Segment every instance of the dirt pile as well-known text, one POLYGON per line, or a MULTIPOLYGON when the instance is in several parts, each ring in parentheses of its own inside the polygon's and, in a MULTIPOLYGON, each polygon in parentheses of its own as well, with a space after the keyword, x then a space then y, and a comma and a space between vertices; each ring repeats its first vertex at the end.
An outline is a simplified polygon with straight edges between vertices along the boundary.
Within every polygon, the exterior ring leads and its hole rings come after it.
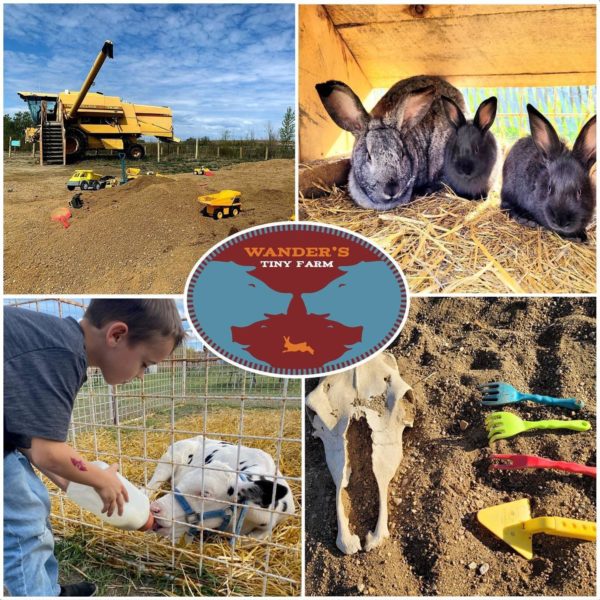
POLYGON ((188 276, 196 261, 214 244, 236 231, 260 224, 289 219, 293 212, 294 196, 294 162, 290 160, 273 160, 268 162, 242 164, 218 170, 213 178, 182 174, 165 177, 143 176, 122 186, 82 194, 84 207, 73 211, 70 228, 65 229, 50 221, 50 211, 59 206, 66 206, 72 195, 64 185, 73 168, 5 168, 5 293, 84 293, 182 293, 188 276), (242 212, 237 217, 218 221, 201 215, 197 195, 214 193, 222 189, 234 189, 242 192, 242 212))
POLYGON ((595 372, 595 301, 591 299, 413 299, 408 322, 391 351, 397 356, 402 377, 413 386, 418 405, 414 428, 404 431, 404 458, 390 488, 389 506, 391 539, 373 552, 344 557, 336 548, 335 489, 324 461, 322 443, 312 437, 307 423, 306 478, 306 590, 309 595, 594 595, 596 577, 595 544, 544 535, 534 536, 534 560, 527 561, 486 530, 475 520, 478 509, 525 497, 532 499, 532 516, 554 515, 596 521, 595 479, 545 470, 489 472, 489 456, 492 452, 534 454, 553 459, 596 465, 595 372), (555 418, 588 419, 592 424, 591 432, 531 432, 488 446, 484 418, 494 409, 482 407, 476 384, 499 380, 509 382, 519 390, 584 400, 585 408, 577 413, 530 404, 519 404, 504 408, 528 420, 555 418))

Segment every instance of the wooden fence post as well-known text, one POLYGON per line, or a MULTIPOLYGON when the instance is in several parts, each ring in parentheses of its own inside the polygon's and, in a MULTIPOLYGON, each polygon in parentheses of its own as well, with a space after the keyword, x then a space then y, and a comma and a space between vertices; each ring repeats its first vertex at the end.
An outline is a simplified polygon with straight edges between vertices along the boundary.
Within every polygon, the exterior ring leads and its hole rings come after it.
POLYGON ((157 161, 159 164, 160 160, 160 140, 157 140, 157 161))
POLYGON ((265 160, 268 160, 269 158, 269 148, 268 143, 265 147, 265 160))
POLYGON ((199 142, 198 138, 196 138, 195 143, 195 160, 199 159, 198 158, 198 148, 199 142))
POLYGON ((35 140, 32 144, 32 157, 35 157, 35 140))
POLYGON ((179 157, 179 150, 180 148, 178 144, 177 146, 176 153, 177 157, 179 157))
POLYGON ((221 147, 217 146, 217 158, 221 157, 220 156, 220 148, 221 147))
POLYGON ((9 137, 9 143, 8 154, 8 158, 12 157, 11 156, 12 141, 12 137, 9 137))
POLYGON ((239 158, 242 159, 243 155, 243 148, 244 147, 240 146, 239 153, 239 158))

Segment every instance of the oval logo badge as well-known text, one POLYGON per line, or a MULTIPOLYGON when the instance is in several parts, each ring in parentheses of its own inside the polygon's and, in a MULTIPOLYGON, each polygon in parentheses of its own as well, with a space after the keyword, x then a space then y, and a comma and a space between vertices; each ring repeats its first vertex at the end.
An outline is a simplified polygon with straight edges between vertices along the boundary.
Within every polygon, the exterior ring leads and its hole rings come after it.
POLYGON ((186 286, 186 303, 188 316, 201 340, 222 358, 247 369, 271 375, 298 377, 327 374, 356 365, 390 344, 403 325, 408 312, 407 286, 403 274, 389 256, 363 237, 340 228, 309 223, 290 222, 253 228, 232 236, 207 252, 193 269, 186 286))

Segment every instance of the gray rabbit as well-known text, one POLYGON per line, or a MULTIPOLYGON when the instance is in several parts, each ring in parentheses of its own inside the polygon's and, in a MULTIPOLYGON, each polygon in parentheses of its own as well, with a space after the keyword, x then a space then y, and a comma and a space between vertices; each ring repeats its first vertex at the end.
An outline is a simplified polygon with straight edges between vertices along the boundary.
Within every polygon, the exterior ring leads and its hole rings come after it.
POLYGON ((486 198, 491 187, 492 181, 492 175, 497 159, 497 144, 494 136, 489 130, 495 119, 497 107, 497 98, 492 96, 481 103, 477 110, 473 120, 467 120, 459 106, 451 98, 441 97, 445 112, 453 128, 445 148, 443 182, 453 189, 455 193, 462 197, 477 200, 486 198))
POLYGON ((565 237, 583 241, 588 240, 585 230, 594 215, 595 201, 589 174, 590 169, 596 160, 596 119, 595 115, 582 127, 571 152, 559 138, 555 130, 546 118, 529 103, 527 109, 529 116, 531 136, 518 140, 510 150, 503 167, 503 183, 501 193, 501 208, 506 209, 511 217, 520 223, 530 226, 541 225, 565 237))
POLYGON ((431 192, 440 187, 444 158, 444 149, 452 128, 444 112, 441 100, 442 95, 449 97, 464 111, 465 107, 461 92, 439 77, 417 76, 399 82, 390 88, 369 114, 349 86, 339 81, 331 81, 315 85, 325 108, 337 125, 353 134, 355 139, 352 155, 349 185, 350 195, 359 206, 369 209, 386 210, 408 203, 416 195, 431 192))

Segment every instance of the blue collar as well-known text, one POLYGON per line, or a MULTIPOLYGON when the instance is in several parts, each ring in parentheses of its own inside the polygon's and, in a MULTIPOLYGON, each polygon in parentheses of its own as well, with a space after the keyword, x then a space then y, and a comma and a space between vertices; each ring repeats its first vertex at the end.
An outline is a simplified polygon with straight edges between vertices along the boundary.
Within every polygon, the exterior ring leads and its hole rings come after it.
MULTIPOLYGON (((187 533, 194 536, 201 531, 197 526, 198 522, 202 524, 209 519, 217 518, 221 518, 221 524, 214 528, 219 531, 224 531, 228 528, 234 513, 234 506, 227 506, 221 509, 202 512, 195 512, 189 503, 177 487, 174 487, 174 495, 179 504, 186 514, 185 520, 191 526, 187 533)), ((236 535, 240 534, 248 509, 247 501, 243 501, 243 507, 238 512, 238 518, 233 530, 236 535)))

